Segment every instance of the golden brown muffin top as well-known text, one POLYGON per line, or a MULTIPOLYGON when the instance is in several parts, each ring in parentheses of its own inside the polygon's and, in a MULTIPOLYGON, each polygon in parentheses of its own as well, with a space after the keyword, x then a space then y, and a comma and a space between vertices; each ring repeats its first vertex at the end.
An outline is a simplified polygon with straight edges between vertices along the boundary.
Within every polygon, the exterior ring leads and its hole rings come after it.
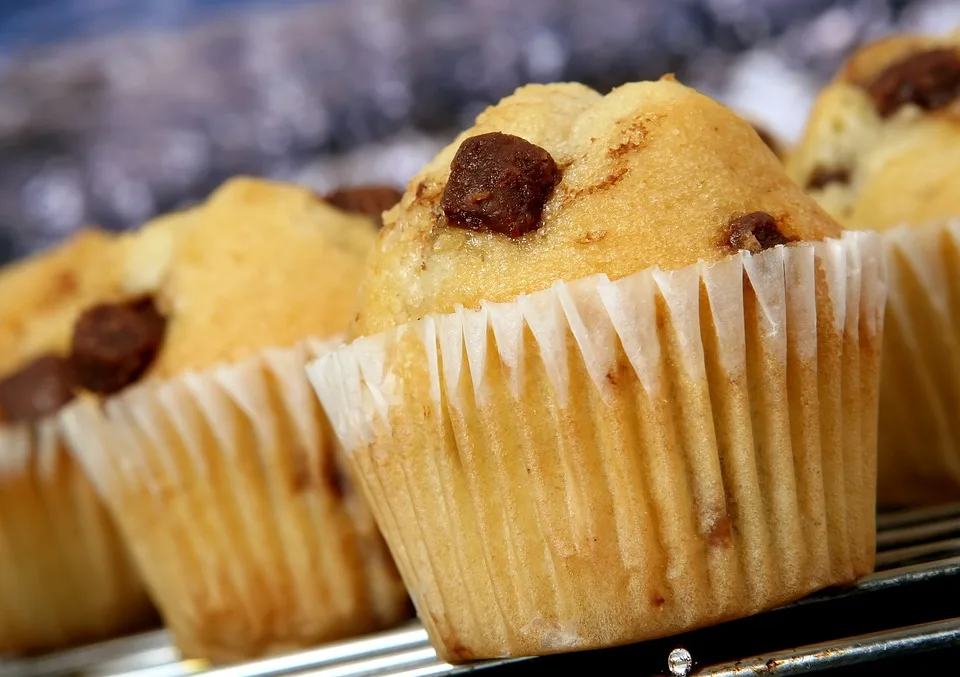
POLYGON ((376 229, 372 218, 335 208, 304 187, 244 177, 229 180, 202 205, 174 215, 166 216, 123 238, 118 250, 124 291, 132 300, 149 294, 166 323, 162 343, 148 374, 162 378, 224 362, 234 362, 268 347, 287 347, 309 337, 329 337, 344 332, 352 315, 363 262, 374 241, 376 229))
POLYGON ((789 241, 814 240, 839 234, 839 227, 787 177, 779 161, 750 125, 721 104, 665 76, 660 81, 627 84, 604 96, 580 84, 528 85, 481 113, 473 127, 462 133, 412 180, 400 204, 384 214, 384 226, 367 266, 352 335, 369 335, 431 313, 450 313, 460 304, 471 309, 482 300, 505 301, 548 287, 556 280, 572 280, 603 272, 613 280, 653 266, 674 270, 702 260, 717 260, 741 248, 754 249, 789 241))
POLYGON ((63 357, 67 352, 75 320, 87 306, 101 299, 114 298, 117 293, 116 280, 108 264, 113 239, 107 232, 86 227, 55 247, 5 267, 0 272, 0 421, 33 420, 54 411, 73 397, 74 390, 69 367, 63 357))
POLYGON ((0 376, 38 356, 50 352, 63 353, 68 346, 74 321, 86 306, 113 293, 115 279, 105 265, 113 239, 107 232, 87 227, 79 231, 58 246, 0 269, 0 376))
POLYGON ((86 231, 59 249, 0 273, 0 350, 0 420, 28 421, 53 412, 82 390, 109 396, 144 378, 165 378, 184 372, 237 361, 266 348, 290 346, 306 338, 327 338, 344 332, 351 318, 363 262, 373 243, 377 229, 366 197, 362 209, 335 207, 305 188, 249 178, 229 180, 200 206, 157 218, 140 229, 112 239, 96 231, 86 231))
POLYGON ((822 206, 848 228, 886 228, 908 222, 917 224, 960 214, 960 54, 960 35, 944 37, 901 35, 876 42, 859 49, 817 98, 802 141, 787 163, 791 176, 814 196, 822 206))

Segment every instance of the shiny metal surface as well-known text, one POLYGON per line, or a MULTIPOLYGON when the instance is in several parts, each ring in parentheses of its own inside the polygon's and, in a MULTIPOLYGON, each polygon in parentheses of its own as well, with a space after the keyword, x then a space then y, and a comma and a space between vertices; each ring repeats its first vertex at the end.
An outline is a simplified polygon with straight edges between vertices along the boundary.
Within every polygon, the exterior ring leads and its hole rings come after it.
POLYGON ((877 529, 883 532, 891 529, 960 516, 960 504, 948 504, 940 506, 883 513, 877 516, 877 529))
POLYGON ((960 618, 831 642, 715 666, 694 673, 696 677, 746 677, 750 675, 774 675, 780 677, 810 674, 813 669, 820 670, 852 666, 875 660, 880 656, 890 658, 914 652, 921 648, 929 650, 951 646, 960 646, 960 618))
POLYGON ((922 542, 954 536, 960 536, 960 517, 944 519, 933 522, 900 527, 878 532, 877 543, 878 548, 887 548, 897 545, 922 542))
POLYGON ((429 658, 435 660, 435 654, 431 648, 425 630, 418 624, 412 624, 401 629, 361 639, 336 643, 317 649, 286 656, 274 657, 233 667, 207 670, 204 677, 269 677, 292 674, 304 669, 316 669, 341 664, 354 658, 379 659, 385 656, 405 665, 422 660, 424 648, 428 650, 429 658))
MULTIPOLYGON (((199 674, 205 677, 367 677, 371 676, 418 677, 462 674, 480 666, 490 668, 533 658, 493 661, 471 666, 453 666, 438 660, 421 625, 415 622, 393 630, 358 639, 344 641, 289 655, 264 659, 217 669, 202 661, 180 661, 166 632, 153 632, 32 659, 0 662, 0 677, 192 677, 199 674)), ((920 585, 930 581, 960 580, 960 504, 878 516, 877 572, 846 588, 821 592, 786 607, 842 604, 844 599, 862 597, 892 589, 920 585)), ((707 677, 759 674, 796 675, 835 665, 855 665, 882 655, 894 656, 925 648, 960 644, 960 617, 805 647, 713 666, 697 665, 691 675, 707 677)))
POLYGON ((156 631, 126 637, 34 658, 17 661, 0 661, 0 677, 81 674, 89 676, 120 673, 124 671, 148 666, 177 664, 179 656, 165 631, 156 631))

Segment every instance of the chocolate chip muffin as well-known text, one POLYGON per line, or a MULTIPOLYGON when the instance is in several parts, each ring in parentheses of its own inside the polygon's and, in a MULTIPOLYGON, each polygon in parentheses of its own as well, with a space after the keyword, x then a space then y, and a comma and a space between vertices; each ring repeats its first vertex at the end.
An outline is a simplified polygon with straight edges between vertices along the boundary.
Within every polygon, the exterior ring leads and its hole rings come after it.
POLYGON ((938 38, 907 35, 889 38, 869 45, 858 51, 817 99, 801 143, 790 161, 790 174, 846 227, 886 229, 906 223, 918 224, 960 215, 960 124, 960 36, 938 38))
POLYGON ((941 38, 904 35, 883 40, 859 50, 820 96, 792 167, 795 177, 830 211, 849 227, 881 229, 887 250, 890 285, 882 379, 879 442, 879 502, 890 507, 960 500, 960 340, 960 315, 953 300, 960 297, 960 286, 954 273, 960 251, 960 148, 960 35, 941 38))
POLYGON ((55 248, 0 270, 0 543, 0 655, 33 653, 106 638, 155 623, 156 615, 115 528, 94 489, 68 451, 57 412, 77 395, 78 388, 68 356, 71 327, 84 306, 93 299, 110 297, 116 288, 105 264, 113 241, 105 232, 87 228, 55 248))
POLYGON ((88 307, 75 323, 69 353, 74 376, 85 395, 62 415, 79 457, 113 512, 182 655, 224 662, 302 647, 399 622, 410 614, 406 593, 369 510, 337 457, 328 424, 310 390, 303 366, 344 332, 352 315, 362 264, 377 232, 372 218, 339 210, 303 188, 244 178, 229 181, 200 206, 160 220, 120 239, 115 253, 122 297, 88 307))
POLYGON ((366 269, 349 343, 313 362, 307 370, 366 493, 433 642, 447 661, 552 653, 616 645, 669 634, 755 612, 870 572, 874 559, 875 421, 884 288, 875 234, 846 233, 794 184, 749 124, 713 100, 667 78, 623 86, 604 96, 578 84, 528 85, 489 109, 414 178, 399 205, 388 211, 366 269))

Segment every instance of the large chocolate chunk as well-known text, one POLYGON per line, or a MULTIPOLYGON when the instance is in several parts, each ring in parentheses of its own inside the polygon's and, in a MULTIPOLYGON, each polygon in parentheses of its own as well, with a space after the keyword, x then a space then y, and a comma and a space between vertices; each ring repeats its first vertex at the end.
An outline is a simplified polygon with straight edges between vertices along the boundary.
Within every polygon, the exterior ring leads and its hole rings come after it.
POLYGON ((355 213, 371 216, 382 223, 382 213, 397 204, 402 197, 402 193, 392 186, 364 185, 366 186, 345 187, 336 190, 324 197, 325 201, 346 212, 355 213))
POLYGON ((83 313, 75 325, 71 351, 71 359, 78 381, 83 388, 101 394, 113 394, 140 379, 150 366, 160 349, 164 336, 166 320, 157 310, 152 298, 147 297, 120 304, 103 304, 92 307, 83 313))
POLYGON ((890 66, 865 87, 882 117, 888 117, 908 103, 914 104, 925 110, 935 110, 946 106, 960 95, 960 57, 954 49, 941 48, 914 54, 890 66))
POLYGON ((39 357, 16 372, 0 380, 0 420, 10 423, 17 422, 32 422, 54 413, 75 397, 75 379, 68 360, 52 354, 39 357))
POLYGON ((731 248, 737 251, 746 250, 755 254, 778 245, 787 244, 790 240, 781 232, 775 219, 768 213, 761 211, 756 211, 730 219, 728 226, 728 242, 731 248))
POLYGON ((560 171, 548 151, 517 136, 496 132, 469 137, 460 146, 451 164, 451 172, 441 200, 441 206, 450 223, 456 226, 477 230, 488 230, 516 238, 539 227, 544 206, 560 177, 560 171))

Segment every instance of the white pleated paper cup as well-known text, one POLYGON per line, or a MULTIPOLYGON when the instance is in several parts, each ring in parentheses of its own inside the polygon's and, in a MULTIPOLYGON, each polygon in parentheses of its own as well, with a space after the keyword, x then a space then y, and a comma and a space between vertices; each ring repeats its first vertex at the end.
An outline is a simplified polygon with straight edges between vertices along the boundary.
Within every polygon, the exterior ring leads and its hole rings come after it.
POLYGON ((919 506, 960 500, 960 221, 953 221, 893 229, 883 234, 890 288, 886 316, 880 402, 878 499, 882 505, 890 507, 919 506))
POLYGON ((66 448, 62 429, 55 416, 33 423, 0 426, 0 656, 38 653, 101 640, 143 629, 157 622, 156 613, 115 527, 95 491, 66 448))
POLYGON ((875 551, 876 433, 879 371, 886 287, 881 246, 873 233, 847 233, 840 239, 782 247, 674 271, 648 270, 613 282, 601 275, 555 286, 508 303, 482 303, 481 308, 425 318, 339 348, 311 363, 307 371, 368 497, 433 643, 447 661, 543 654, 611 646, 662 636, 763 610, 872 571, 875 551))
POLYGON ((64 424, 79 459, 113 513, 178 648, 185 657, 227 662, 287 651, 390 626, 410 616, 406 591, 362 495, 356 492, 338 457, 333 436, 305 376, 304 365, 334 344, 310 341, 289 349, 267 350, 239 363, 176 377, 161 383, 146 382, 101 402, 90 398, 70 407, 63 413, 64 424))

